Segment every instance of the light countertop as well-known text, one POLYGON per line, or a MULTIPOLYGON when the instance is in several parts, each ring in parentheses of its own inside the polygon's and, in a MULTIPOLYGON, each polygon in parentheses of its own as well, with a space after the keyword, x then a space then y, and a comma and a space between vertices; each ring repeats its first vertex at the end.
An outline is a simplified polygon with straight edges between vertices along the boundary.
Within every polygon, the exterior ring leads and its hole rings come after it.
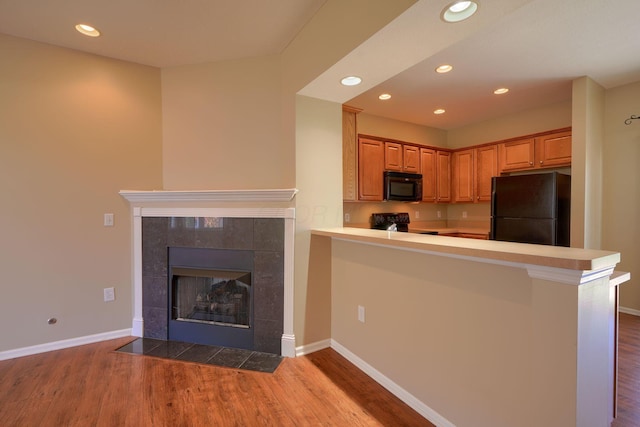
MULTIPOLYGON (((494 260, 506 262, 585 271, 600 269, 613 266, 620 261, 620 253, 610 251, 517 243, 476 239, 464 239, 455 237, 386 231, 360 228, 337 227, 333 228, 311 230, 312 234, 357 242, 380 245, 402 249, 427 251, 459 256, 464 256, 494 260)), ((458 228, 455 232, 464 232, 458 228)))

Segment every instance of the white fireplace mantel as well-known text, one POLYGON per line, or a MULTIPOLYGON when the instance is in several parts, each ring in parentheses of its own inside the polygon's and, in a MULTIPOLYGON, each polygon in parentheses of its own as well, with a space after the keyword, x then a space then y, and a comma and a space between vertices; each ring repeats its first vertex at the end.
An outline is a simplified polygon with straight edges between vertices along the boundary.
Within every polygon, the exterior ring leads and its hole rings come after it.
POLYGON ((292 189, 258 189, 252 190, 248 189, 236 190, 190 190, 186 191, 178 190, 154 190, 150 191, 130 190, 122 190, 118 193, 131 203, 156 202, 164 202, 168 203, 177 202, 245 202, 285 202, 293 200, 298 190, 294 188, 292 189))
POLYGON ((279 207, 279 203, 292 201, 298 189, 274 189, 262 190, 251 190, 152 191, 122 190, 118 193, 130 203, 133 220, 133 274, 134 292, 132 334, 139 337, 143 336, 144 324, 142 305, 142 218, 146 216, 161 217, 208 217, 281 218, 285 219, 284 242, 284 298, 283 331, 281 342, 281 355, 288 357, 295 357, 295 337, 293 329, 293 310, 294 300, 293 296, 295 219, 295 209, 291 207, 279 207), (217 207, 210 202, 221 202, 222 207, 217 207), (182 207, 183 202, 191 202, 189 207, 182 207), (232 208, 225 202, 234 202, 232 208), (144 206, 151 201, 154 206, 144 206), (201 202, 204 206, 198 207, 197 202, 201 202))

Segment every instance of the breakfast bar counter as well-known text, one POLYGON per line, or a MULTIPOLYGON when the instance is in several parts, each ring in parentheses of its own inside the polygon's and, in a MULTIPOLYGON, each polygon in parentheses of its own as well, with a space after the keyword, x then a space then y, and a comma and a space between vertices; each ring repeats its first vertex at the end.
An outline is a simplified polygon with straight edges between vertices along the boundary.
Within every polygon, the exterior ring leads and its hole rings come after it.
POLYGON ((322 259, 324 271, 331 271, 331 346, 435 424, 441 426, 608 426, 614 414, 617 300, 617 286, 628 279, 628 274, 613 274, 620 257, 618 252, 535 245, 354 228, 331 228, 311 230, 311 262, 322 259))
POLYGON ((620 260, 620 254, 616 252, 597 250, 568 248, 564 247, 527 244, 475 239, 463 239, 443 236, 423 234, 394 232, 379 230, 357 228, 342 227, 312 230, 312 234, 368 244, 374 244, 407 250, 417 250, 451 256, 466 256, 489 262, 496 261, 577 270, 595 270, 615 266, 620 260))

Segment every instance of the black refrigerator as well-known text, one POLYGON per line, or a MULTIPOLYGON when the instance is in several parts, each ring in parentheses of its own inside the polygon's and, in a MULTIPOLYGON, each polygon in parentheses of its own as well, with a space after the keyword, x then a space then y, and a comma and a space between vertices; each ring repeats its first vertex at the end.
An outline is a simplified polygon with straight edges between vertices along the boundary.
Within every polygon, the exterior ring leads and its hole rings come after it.
POLYGON ((561 246, 570 246, 570 214, 571 176, 554 172, 523 175, 494 177, 492 179, 491 222, 490 238, 494 240, 561 246))

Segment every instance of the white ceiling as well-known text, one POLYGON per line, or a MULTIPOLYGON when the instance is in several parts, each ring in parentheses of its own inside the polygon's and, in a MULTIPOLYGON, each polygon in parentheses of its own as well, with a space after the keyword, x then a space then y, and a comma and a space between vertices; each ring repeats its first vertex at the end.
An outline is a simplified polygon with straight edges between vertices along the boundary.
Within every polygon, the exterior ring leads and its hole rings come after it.
MULTIPOLYGON (((469 36, 435 53, 430 57, 347 102, 351 106, 361 108, 367 113, 444 129, 451 129, 511 113, 571 99, 572 80, 582 76, 588 76, 607 89, 634 82, 640 81, 640 2, 633 0, 529 0, 512 12, 499 17, 498 2, 493 0, 481 0, 478 14, 469 20, 480 19, 481 14, 492 15, 493 22, 476 31, 469 36), (452 64, 455 70, 441 76, 433 71, 442 63, 452 64), (493 90, 503 86, 511 89, 508 94, 500 96, 492 95, 493 90), (378 101, 378 95, 385 92, 393 94, 389 101, 378 101), (432 114, 436 108, 443 108, 448 112, 439 116, 432 114)), ((468 22, 446 25, 463 27, 468 22)), ((443 24, 433 23, 434 28, 443 24)), ((636 113, 640 112, 640 101, 636 113)))
POLYGON ((158 67, 166 67, 262 56, 280 53, 327 0, 96 0, 0 0, 0 32, 11 35, 115 58, 158 67), (89 24, 99 29, 103 36, 94 39, 83 36, 75 31, 74 26, 79 23, 89 24))
MULTIPOLYGON (((443 129, 451 129, 517 111, 571 99, 571 80, 586 74, 607 89, 640 80, 640 1, 630 0, 481 0, 478 13, 466 22, 445 25, 439 18, 439 12, 451 0, 419 0, 413 7, 321 76, 301 93, 328 99, 334 90, 338 100, 373 114, 443 129), (366 83, 347 92, 335 82, 348 71, 364 76, 366 83), (444 62, 452 64, 455 70, 445 75, 436 75, 433 68, 444 62), (512 90, 501 98, 491 94, 494 88, 506 86, 512 90), (376 98, 380 92, 392 93, 392 99, 383 103, 376 98), (447 109, 446 115, 434 116, 431 112, 438 107, 447 109)), ((188 2, 171 0, 0 0, 0 33, 7 34, 152 66, 163 67, 238 59, 280 53, 327 0, 192 0, 188 2), (102 31, 103 37, 90 39, 76 33, 73 26, 80 22, 92 24, 102 31)))

